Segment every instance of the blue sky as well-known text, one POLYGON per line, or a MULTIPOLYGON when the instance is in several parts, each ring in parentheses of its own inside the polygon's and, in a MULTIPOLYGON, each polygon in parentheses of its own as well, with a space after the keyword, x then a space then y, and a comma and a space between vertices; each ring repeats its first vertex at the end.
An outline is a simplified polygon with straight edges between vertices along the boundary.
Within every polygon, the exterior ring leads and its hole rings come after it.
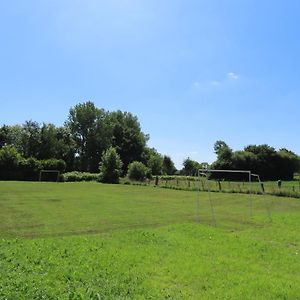
POLYGON ((150 134, 149 144, 162 153, 170 155, 179 168, 184 158, 189 157, 196 160, 212 162, 215 158, 213 147, 215 140, 223 139, 236 151, 246 145, 266 143, 277 148, 285 147, 300 154, 299 123, 300 99, 300 1, 238 0, 159 0, 112 0, 108 1, 94 0, 11 0, 0 2, 0 124, 22 123, 30 119, 40 122, 50 122, 60 126, 66 120, 69 108, 80 102, 91 100, 99 107, 109 110, 119 109, 129 111, 138 116, 144 132, 150 134))

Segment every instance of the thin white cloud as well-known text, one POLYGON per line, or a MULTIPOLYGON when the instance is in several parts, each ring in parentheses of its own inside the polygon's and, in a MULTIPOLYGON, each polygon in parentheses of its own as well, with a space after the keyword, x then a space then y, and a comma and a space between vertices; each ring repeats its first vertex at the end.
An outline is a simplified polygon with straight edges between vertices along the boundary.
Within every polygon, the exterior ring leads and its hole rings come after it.
POLYGON ((208 89, 212 88, 223 87, 227 85, 231 82, 236 81, 240 79, 240 76, 237 74, 233 72, 227 72, 229 73, 225 74, 223 78, 219 80, 215 80, 201 82, 199 81, 194 81, 192 86, 196 89, 208 89))
POLYGON ((228 72, 230 73, 227 73, 227 77, 231 80, 238 80, 239 78, 239 77, 236 73, 232 72, 228 72))

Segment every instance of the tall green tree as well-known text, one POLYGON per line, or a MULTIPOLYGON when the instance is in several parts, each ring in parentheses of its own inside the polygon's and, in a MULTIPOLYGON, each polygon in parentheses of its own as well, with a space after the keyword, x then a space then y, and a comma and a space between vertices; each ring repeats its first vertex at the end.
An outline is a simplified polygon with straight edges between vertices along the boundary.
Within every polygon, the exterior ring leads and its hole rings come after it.
POLYGON ((170 157, 166 155, 164 155, 163 158, 163 163, 162 170, 163 174, 170 175, 174 175, 176 171, 176 167, 175 167, 174 163, 170 157))
POLYGON ((21 125, 13 125, 7 126, 9 125, 4 125, 0 127, 0 148, 4 146, 5 145, 10 145, 14 147, 18 151, 23 154, 24 150, 23 140, 22 137, 23 133, 23 129, 21 125))
POLYGON ((9 130, 9 126, 5 125, 4 125, 0 127, 0 148, 1 148, 6 145, 9 144, 10 144, 8 140, 9 138, 8 139, 9 130))
POLYGON ((19 163, 22 159, 22 157, 21 155, 13 146, 9 145, 4 145, 0 150, 0 171, 9 171, 17 169, 19 163))
POLYGON ((137 117, 128 112, 115 111, 117 112, 111 112, 109 116, 109 123, 112 130, 112 146, 115 147, 121 158, 123 162, 123 171, 125 172, 130 162, 137 161, 142 161, 144 151, 146 147, 146 143, 149 137, 142 132, 140 124, 137 117))
POLYGON ((57 142, 58 146, 57 155, 56 159, 57 158, 63 159, 66 163, 66 171, 70 171, 74 170, 75 167, 74 162, 75 164, 76 145, 75 141, 69 128, 67 127, 58 127, 57 130, 57 142))
POLYGON ((199 169, 202 167, 200 163, 194 160, 191 160, 189 157, 183 161, 183 169, 181 171, 182 174, 188 176, 193 176, 197 175, 199 169))
POLYGON ((100 180, 105 183, 119 183, 119 179, 121 175, 122 169, 122 162, 115 148, 111 147, 109 147, 105 152, 104 150, 99 167, 100 171, 100 180))
POLYGON ((57 128, 52 124, 47 124, 43 123, 40 130, 40 146, 38 158, 43 159, 58 158, 59 146, 57 132, 57 128))
POLYGON ((69 129, 73 136, 76 146, 76 154, 79 159, 79 168, 84 171, 96 172, 98 168, 99 158, 102 152, 110 146, 110 128, 107 117, 107 113, 102 109, 97 109, 93 103, 89 101, 82 103, 76 105, 70 109, 68 119, 65 124, 69 129))
POLYGON ((31 120, 29 120, 24 123, 22 127, 21 144, 22 142, 22 152, 25 158, 32 157, 39 157, 41 146, 40 131, 40 127, 39 123, 31 120))
POLYGON ((151 170, 151 174, 154 175, 161 175, 163 171, 163 157, 158 153, 154 154, 152 154, 149 159, 147 163, 148 168, 151 170))

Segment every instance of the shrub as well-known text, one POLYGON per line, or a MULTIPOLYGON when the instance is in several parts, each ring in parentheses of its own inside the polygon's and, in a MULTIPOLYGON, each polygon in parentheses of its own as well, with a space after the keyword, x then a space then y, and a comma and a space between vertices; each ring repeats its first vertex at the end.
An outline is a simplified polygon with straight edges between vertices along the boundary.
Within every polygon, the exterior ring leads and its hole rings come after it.
POLYGON ((163 158, 158 154, 153 154, 155 155, 151 155, 147 163, 148 166, 151 171, 151 174, 154 175, 160 175, 162 174, 163 162, 163 158))
POLYGON ((106 183, 119 183, 119 179, 122 171, 122 166, 123 164, 115 148, 111 147, 104 151, 103 153, 101 161, 99 165, 100 173, 100 181, 106 183))
POLYGON ((39 171, 42 167, 41 165, 41 161, 38 160, 32 157, 31 157, 27 159, 23 159, 19 162, 18 171, 16 174, 17 178, 15 179, 24 180, 38 180, 38 177, 39 171))
POLYGON ((58 159, 38 160, 32 157, 26 158, 22 157, 20 153, 12 146, 8 145, 9 146, 3 146, 0 150, 0 180, 38 180, 38 175, 40 170, 44 169, 51 170, 57 170, 62 172, 66 169, 66 164, 64 160, 58 159))
POLYGON ((63 174, 63 179, 62 181, 68 182, 72 182, 89 181, 98 181, 99 179, 99 174, 84 172, 72 171, 74 172, 70 172, 63 174))
POLYGON ((19 169, 23 171, 27 171, 38 172, 42 167, 41 161, 40 161, 35 158, 31 157, 27 159, 22 159, 19 163, 19 169))
POLYGON ((64 172, 66 168, 66 164, 64 160, 60 159, 49 159, 41 161, 41 165, 42 169, 49 170, 57 170, 61 172, 64 172))
POLYGON ((19 163, 22 159, 21 155, 20 154, 13 146, 7 145, 8 146, 3 146, 0 150, 0 170, 16 170, 18 167, 19 163))
POLYGON ((135 162, 130 163, 128 167, 128 174, 127 174, 129 179, 139 181, 144 181, 147 177, 149 173, 149 169, 142 163, 137 161, 133 161, 135 162))

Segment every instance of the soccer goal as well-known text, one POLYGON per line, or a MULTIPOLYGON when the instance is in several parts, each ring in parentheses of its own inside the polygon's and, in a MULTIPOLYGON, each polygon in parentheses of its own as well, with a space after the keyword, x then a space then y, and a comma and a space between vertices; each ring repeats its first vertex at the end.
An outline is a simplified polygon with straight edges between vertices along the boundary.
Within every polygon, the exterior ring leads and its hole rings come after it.
MULTIPOLYGON (((239 180, 243 179, 242 183, 235 182, 234 184, 238 186, 242 185, 244 189, 239 191, 232 189, 231 192, 239 193, 248 194, 248 205, 247 205, 249 212, 245 215, 248 215, 252 220, 253 214, 253 193, 254 191, 252 185, 253 181, 251 180, 256 179, 262 189, 262 193, 264 196, 264 188, 262 183, 258 174, 254 174, 249 170, 219 170, 211 169, 205 168, 207 169, 199 169, 197 174, 198 178, 197 197, 197 212, 196 219, 200 221, 201 210, 205 209, 204 208, 204 199, 202 196, 202 201, 200 201, 201 197, 201 190, 208 192, 208 204, 212 223, 215 227, 217 225, 217 221, 216 214, 215 210, 217 206, 215 199, 219 199, 219 206, 221 202, 220 203, 221 194, 217 195, 212 192, 220 191, 224 191, 221 189, 221 182, 220 180, 212 181, 214 180, 209 180, 211 175, 216 174, 223 175, 222 177, 232 178, 231 179, 235 178, 239 180), (211 185, 213 184, 219 185, 219 190, 215 188, 212 191, 211 185), (213 193, 215 196, 213 200, 213 193), (200 202, 202 202, 202 207, 200 202)), ((271 213, 270 206, 262 197, 262 199, 266 206, 265 207, 269 218, 271 221, 271 213)), ((228 214, 234 213, 228 209, 228 214)), ((233 184, 228 181, 227 184, 233 184)))
POLYGON ((39 175, 39 181, 50 181, 59 182, 60 171, 58 170, 40 170, 39 175))
MULTIPOLYGON (((259 186, 263 195, 265 195, 265 190, 263 182, 261 180, 259 175, 257 174, 251 173, 251 177, 252 177, 256 178, 258 183, 259 183, 259 186)), ((266 209, 268 216, 269 220, 272 221, 271 205, 271 201, 266 199, 265 203, 266 209)))
POLYGON ((272 204, 265 196, 264 186, 258 174, 255 174, 248 170, 216 170, 207 168, 198 170, 197 207, 197 213, 196 218, 198 222, 208 220, 215 226, 217 225, 217 221, 221 218, 235 222, 248 222, 253 219, 254 206, 253 197, 254 194, 262 194, 261 201, 255 201, 256 212, 261 214, 267 212, 267 215, 270 221, 272 220, 271 211, 272 204), (255 182, 259 184, 256 188, 252 186, 255 182), (227 181, 221 181, 220 178, 225 179, 226 177, 227 181), (201 195, 201 191, 207 192, 201 195), (203 220, 200 219, 202 215, 203 220))

